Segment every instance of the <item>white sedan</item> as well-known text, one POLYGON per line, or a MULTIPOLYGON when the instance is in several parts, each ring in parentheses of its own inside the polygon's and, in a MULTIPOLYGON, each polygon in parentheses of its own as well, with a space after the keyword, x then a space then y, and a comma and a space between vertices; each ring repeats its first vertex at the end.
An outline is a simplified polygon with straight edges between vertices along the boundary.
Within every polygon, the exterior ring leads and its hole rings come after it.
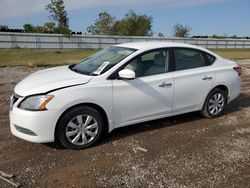
POLYGON ((58 141, 66 147, 74 149, 82 149, 91 146, 97 142, 105 132, 110 132, 117 128, 138 123, 199 110, 204 117, 212 118, 220 116, 224 112, 225 106, 239 95, 241 90, 241 68, 234 62, 224 59, 210 51, 196 46, 186 44, 167 42, 139 42, 115 45, 100 51, 77 64, 52 68, 34 73, 22 80, 15 88, 11 98, 10 125, 12 134, 25 140, 36 143, 42 143, 58 141))

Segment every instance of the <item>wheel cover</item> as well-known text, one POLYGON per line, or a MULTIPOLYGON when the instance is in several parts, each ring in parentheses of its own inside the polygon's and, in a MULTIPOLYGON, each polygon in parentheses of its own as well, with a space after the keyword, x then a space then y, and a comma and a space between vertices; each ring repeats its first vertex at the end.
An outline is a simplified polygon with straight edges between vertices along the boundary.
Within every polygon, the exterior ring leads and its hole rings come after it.
POLYGON ((98 122, 97 122, 95 118, 90 115, 86 114, 80 114, 82 115, 78 115, 72 118, 67 125, 65 130, 65 134, 68 140, 71 143, 75 145, 84 145, 89 143, 93 140, 94 140, 97 135, 99 128, 98 122))
POLYGON ((210 98, 208 106, 209 113, 213 115, 217 115, 221 112, 224 107, 225 102, 224 97, 221 93, 216 93, 210 98))

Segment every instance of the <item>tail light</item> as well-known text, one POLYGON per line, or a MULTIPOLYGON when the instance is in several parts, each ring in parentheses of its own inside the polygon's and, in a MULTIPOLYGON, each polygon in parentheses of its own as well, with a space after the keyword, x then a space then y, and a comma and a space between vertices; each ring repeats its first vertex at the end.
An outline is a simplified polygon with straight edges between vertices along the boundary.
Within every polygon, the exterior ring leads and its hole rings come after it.
POLYGON ((241 73, 241 67, 239 66, 232 68, 237 72, 240 77, 241 73))

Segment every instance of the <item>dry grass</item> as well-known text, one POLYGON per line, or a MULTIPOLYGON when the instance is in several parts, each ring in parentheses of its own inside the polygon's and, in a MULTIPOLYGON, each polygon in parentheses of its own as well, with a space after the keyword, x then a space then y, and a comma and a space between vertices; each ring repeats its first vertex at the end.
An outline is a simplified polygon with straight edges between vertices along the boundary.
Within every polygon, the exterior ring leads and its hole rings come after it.
POLYGON ((232 59, 236 60, 245 59, 250 59, 250 49, 211 49, 211 51, 212 51, 223 57, 227 59, 232 59))
MULTIPOLYGON (((66 50, 59 51, 53 50, 42 50, 22 49, 1 49, 0 52, 0 67, 13 66, 28 66, 32 67, 41 66, 52 66, 68 64, 73 64, 78 62, 88 56, 96 52, 96 50, 70 50, 72 51, 66 50)), ((223 57, 230 59, 250 59, 250 49, 211 49, 216 53, 217 53, 223 57)))
POLYGON ((0 67, 11 66, 28 66, 32 67, 39 66, 53 66, 67 64, 72 64, 76 63, 97 51, 95 50, 74 50, 70 51, 42 50, 20 49, 1 49, 0 52, 0 67))

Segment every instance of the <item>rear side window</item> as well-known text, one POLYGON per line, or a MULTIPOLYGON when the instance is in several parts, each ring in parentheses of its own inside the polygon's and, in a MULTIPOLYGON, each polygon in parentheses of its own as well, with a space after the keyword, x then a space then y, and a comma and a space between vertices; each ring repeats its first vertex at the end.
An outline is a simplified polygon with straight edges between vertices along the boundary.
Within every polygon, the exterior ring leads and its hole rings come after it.
POLYGON ((215 61, 215 57, 207 53, 205 53, 205 55, 207 59, 207 64, 210 65, 215 61))
POLYGON ((196 68, 200 67, 207 66, 208 63, 206 62, 208 61, 206 57, 204 56, 202 52, 194 49, 189 49, 175 48, 174 50, 173 48, 175 62, 175 66, 176 70, 182 70, 196 68))

